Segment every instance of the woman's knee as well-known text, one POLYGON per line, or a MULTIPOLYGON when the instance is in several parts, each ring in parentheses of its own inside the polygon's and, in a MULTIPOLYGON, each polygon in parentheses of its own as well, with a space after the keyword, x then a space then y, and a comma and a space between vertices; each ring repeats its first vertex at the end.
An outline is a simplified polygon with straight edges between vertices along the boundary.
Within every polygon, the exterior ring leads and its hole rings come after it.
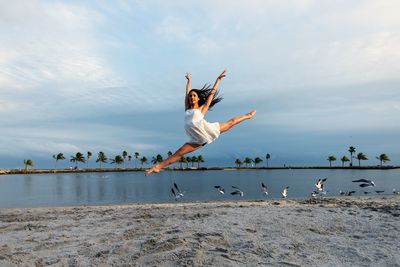
POLYGON ((185 143, 182 147, 177 150, 174 155, 181 157, 188 153, 192 152, 202 145, 197 145, 193 144, 185 143))

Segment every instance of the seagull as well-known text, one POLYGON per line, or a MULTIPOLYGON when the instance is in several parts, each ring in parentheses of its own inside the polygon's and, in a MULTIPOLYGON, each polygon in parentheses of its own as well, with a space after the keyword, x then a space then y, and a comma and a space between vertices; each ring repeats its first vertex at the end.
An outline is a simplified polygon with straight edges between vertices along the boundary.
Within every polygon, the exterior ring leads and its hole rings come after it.
POLYGON ((184 196, 183 192, 181 191, 180 190, 176 183, 174 183, 174 187, 175 187, 176 191, 176 193, 173 187, 172 189, 171 187, 172 194, 174 195, 176 201, 180 198, 184 196))
POLYGON ((348 191, 344 192, 340 190, 339 194, 340 192, 340 195, 350 196, 356 192, 357 191, 348 191))
POLYGON ((240 195, 242 197, 244 196, 244 192, 240 189, 237 187, 233 186, 231 187, 235 189, 235 191, 231 192, 231 195, 240 195))
POLYGON ((380 194, 384 192, 384 190, 376 190, 375 192, 378 194, 380 194))
POLYGON ((289 187, 288 185, 287 187, 285 187, 281 193, 283 198, 285 198, 286 199, 288 195, 288 191, 289 187))
POLYGON ((359 180, 354 180, 351 182, 359 182, 363 183, 358 186, 362 187, 368 187, 375 186, 375 184, 372 180, 362 179, 357 179, 359 180))
POLYGON ((365 196, 366 195, 371 193, 372 192, 364 191, 365 196))
POLYGON ((324 186, 324 182, 328 179, 326 178, 322 179, 318 179, 315 185, 321 193, 322 190, 323 191, 324 186))
POLYGON ((262 181, 261 185, 263 193, 264 194, 267 196, 268 194, 267 188, 263 182, 262 181))
POLYGON ((392 192, 393 192, 394 195, 400 195, 400 191, 396 191, 395 187, 392 192))
POLYGON ((363 183, 358 186, 365 188, 363 187, 371 187, 376 185, 372 182, 373 183, 363 183))
POLYGON ((223 187, 219 186, 214 186, 214 188, 215 188, 220 192, 218 193, 225 194, 225 189, 223 187))

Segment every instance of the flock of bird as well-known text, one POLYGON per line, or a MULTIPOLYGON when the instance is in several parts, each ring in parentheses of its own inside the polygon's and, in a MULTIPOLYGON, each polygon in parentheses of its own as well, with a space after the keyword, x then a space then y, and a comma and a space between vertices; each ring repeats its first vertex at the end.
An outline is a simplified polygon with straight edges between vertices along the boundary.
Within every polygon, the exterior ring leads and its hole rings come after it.
MULTIPOLYGON (((322 196, 326 195, 328 191, 325 188, 325 183, 328 179, 326 178, 316 180, 315 187, 318 189, 311 192, 311 199, 316 199, 319 195, 322 199, 322 196)), ((353 183, 359 183, 359 187, 364 188, 375 187, 375 182, 371 180, 364 179, 352 180, 353 183)), ((184 196, 185 192, 180 190, 177 184, 174 182, 174 186, 170 189, 176 201, 184 196)), ((233 195, 237 195, 243 197, 245 193, 241 189, 235 186, 231 186, 233 190, 230 194, 233 195)), ((285 186, 281 192, 282 198, 287 199, 289 191, 289 186, 285 186)), ((261 186, 261 190, 263 195, 268 196, 268 190, 266 185, 262 181, 261 186)), ((351 196, 357 191, 344 191, 339 190, 340 195, 351 196)), ((221 194, 225 194, 226 192, 224 188, 219 185, 213 187, 221 194)), ((400 195, 400 191, 393 189, 393 194, 400 195)), ((378 194, 384 193, 384 190, 374 190, 378 194)), ((369 191, 364 191, 365 195, 372 193, 369 191)))

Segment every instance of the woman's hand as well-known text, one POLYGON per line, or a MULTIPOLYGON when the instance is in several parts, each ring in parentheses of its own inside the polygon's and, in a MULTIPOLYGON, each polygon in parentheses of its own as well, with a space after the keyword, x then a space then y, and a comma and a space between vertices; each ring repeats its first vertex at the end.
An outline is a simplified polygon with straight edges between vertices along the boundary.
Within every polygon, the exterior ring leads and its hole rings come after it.
POLYGON ((217 80, 222 80, 222 78, 226 77, 226 70, 225 70, 218 76, 217 80))
POLYGON ((189 83, 191 80, 191 75, 188 71, 185 76, 185 77, 188 81, 189 83))

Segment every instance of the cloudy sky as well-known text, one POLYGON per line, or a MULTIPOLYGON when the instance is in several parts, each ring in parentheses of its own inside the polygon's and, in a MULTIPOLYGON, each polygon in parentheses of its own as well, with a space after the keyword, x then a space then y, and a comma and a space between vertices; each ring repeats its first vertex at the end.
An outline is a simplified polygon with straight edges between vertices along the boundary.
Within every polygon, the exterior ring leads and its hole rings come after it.
POLYGON ((183 129, 185 78, 186 70, 192 73, 194 88, 213 81, 224 68, 228 73, 220 87, 224 100, 207 114, 207 121, 223 121, 256 108, 258 112, 252 121, 245 122, 194 154, 202 154, 210 165, 232 165, 236 158, 271 155, 271 165, 328 165, 327 156, 348 156, 347 147, 354 146, 370 158, 362 164, 377 164, 376 156, 385 152, 392 160, 391 164, 400 165, 400 48, 400 2, 396 0, 315 1, 311 0, 162 1, 15 1, 0 0, 0 168, 22 168, 23 159, 32 158, 37 168, 53 166, 52 155, 61 152, 68 158, 77 152, 105 152, 108 157, 113 157, 125 150, 131 154, 137 152, 148 157, 174 151, 187 140, 183 129))

